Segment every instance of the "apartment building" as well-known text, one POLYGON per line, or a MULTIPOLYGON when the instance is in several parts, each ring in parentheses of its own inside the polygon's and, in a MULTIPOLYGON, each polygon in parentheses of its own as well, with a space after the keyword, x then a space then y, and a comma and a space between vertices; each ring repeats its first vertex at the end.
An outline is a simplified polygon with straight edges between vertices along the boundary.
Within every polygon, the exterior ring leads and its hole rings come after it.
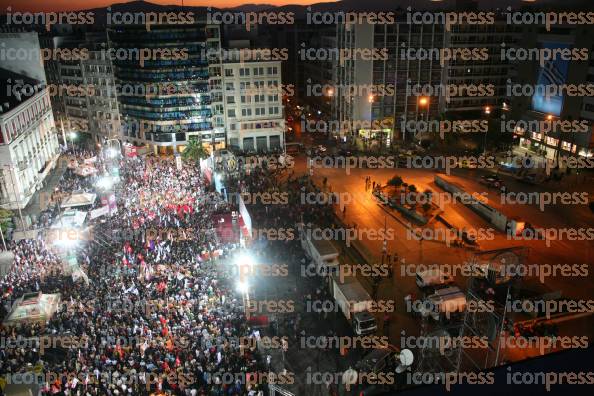
POLYGON ((249 151, 265 152, 272 150, 280 150, 284 145, 284 130, 285 126, 282 99, 282 82, 281 61, 269 61, 235 62, 230 59, 222 64, 220 82, 223 88, 222 92, 224 103, 224 114, 223 120, 227 133, 227 143, 229 147, 249 151))
MULTIPOLYGON (((328 119, 332 114, 332 109, 334 89, 336 77, 336 62, 327 58, 304 62, 303 68, 304 73, 307 77, 301 87, 296 91, 303 103, 307 104, 314 110, 319 111, 318 115, 328 119)), ((314 36, 306 46, 317 49, 320 48, 329 51, 337 47, 336 28, 330 29, 324 25, 324 29, 320 29, 319 35, 314 36)))
POLYGON ((444 48, 445 42, 444 25, 434 24, 411 25, 400 21, 393 24, 363 24, 347 25, 341 24, 337 26, 337 45, 339 49, 348 49, 352 51, 364 49, 373 51, 377 56, 355 57, 336 63, 336 89, 334 93, 333 118, 340 126, 340 130, 333 130, 335 135, 366 139, 377 139, 384 144, 388 144, 395 138, 408 139, 412 132, 407 126, 409 121, 428 120, 438 118, 440 111, 440 101, 418 95, 409 88, 415 84, 421 86, 426 85, 437 86, 442 82, 444 69, 438 58, 418 59, 408 54, 422 48, 444 48))
POLYGON ((59 146, 56 133, 48 89, 44 83, 24 75, 0 68, 0 207, 7 209, 22 209, 26 207, 33 195, 42 185, 45 178, 56 163, 59 153, 59 146))
POLYGON ((445 32, 446 47, 452 51, 466 49, 471 51, 486 50, 487 59, 468 59, 459 56, 446 62, 443 82, 445 91, 440 93, 442 104, 442 111, 452 118, 460 118, 481 116, 487 108, 489 112, 495 113, 497 109, 509 108, 511 99, 507 91, 507 81, 515 76, 515 69, 516 63, 506 59, 501 59, 500 52, 503 44, 508 48, 516 48, 522 29, 517 25, 508 25, 503 21, 497 20, 492 24, 461 24, 453 25, 450 31, 445 32), (456 88, 448 90, 454 94, 448 94, 447 87, 456 88))
POLYGON ((170 154, 181 151, 191 137, 198 139, 211 148, 223 147, 225 143, 224 127, 220 125, 213 127, 212 119, 211 100, 209 89, 209 53, 216 52, 220 47, 220 36, 218 26, 198 22, 190 25, 155 25, 148 32, 145 26, 130 25, 108 29, 109 49, 115 54, 114 71, 118 91, 117 96, 122 125, 122 139, 137 145, 148 145, 153 148, 155 153, 170 154), (151 54, 148 58, 142 59, 138 56, 142 50, 151 54), (170 50, 169 55, 163 55, 163 49, 170 50))
MULTIPOLYGON (((594 156, 594 100, 591 95, 577 93, 568 89, 551 95, 545 95, 541 87, 585 87, 594 83, 594 62, 590 55, 589 59, 562 60, 564 59, 547 60, 541 67, 538 60, 520 61, 517 66, 517 79, 511 80, 512 84, 524 83, 535 88, 534 94, 516 94, 512 99, 512 110, 507 118, 509 126, 518 125, 507 132, 514 134, 518 149, 538 160, 553 160, 561 156, 573 156, 590 157, 594 156), (550 121, 553 126, 551 130, 541 129, 538 122, 550 121), (562 122, 574 124, 569 130, 560 126, 562 122)), ((589 55, 594 51, 594 37, 592 29, 587 26, 557 26, 548 32, 542 25, 523 31, 521 44, 523 48, 571 49, 582 51, 586 49, 589 55)))
POLYGON ((105 32, 87 32, 83 34, 68 32, 64 35, 43 37, 41 41, 45 48, 52 51, 52 56, 45 61, 46 73, 48 81, 55 89, 56 95, 52 95, 52 105, 59 128, 64 130, 65 134, 75 132, 89 133, 95 142, 100 143, 111 138, 119 138, 121 129, 112 59, 107 47, 107 36, 105 32))

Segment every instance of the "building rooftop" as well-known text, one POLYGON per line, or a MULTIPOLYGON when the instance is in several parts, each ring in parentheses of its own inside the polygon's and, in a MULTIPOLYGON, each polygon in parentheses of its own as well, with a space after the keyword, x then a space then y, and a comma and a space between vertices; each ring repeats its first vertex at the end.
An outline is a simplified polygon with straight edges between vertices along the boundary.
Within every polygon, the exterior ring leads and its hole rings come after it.
POLYGON ((6 113, 14 109, 41 90, 42 90, 45 84, 40 81, 32 78, 0 67, 0 114, 6 113))

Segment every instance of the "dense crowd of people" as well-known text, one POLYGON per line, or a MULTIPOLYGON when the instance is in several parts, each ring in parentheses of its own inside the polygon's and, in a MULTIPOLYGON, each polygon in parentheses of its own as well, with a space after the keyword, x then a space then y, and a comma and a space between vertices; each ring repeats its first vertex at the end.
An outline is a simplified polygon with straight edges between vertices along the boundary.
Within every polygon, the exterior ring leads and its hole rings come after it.
MULTIPOLYGON (((83 177, 69 166, 61 177, 48 207, 39 218, 39 225, 47 227, 60 215, 59 201, 74 191, 94 192, 97 180, 114 166, 119 168, 120 182, 112 187, 117 199, 117 212, 90 221, 93 237, 76 247, 77 266, 85 274, 84 278, 72 276, 73 269, 64 264, 71 248, 56 246, 41 233, 37 239, 11 242, 9 248, 15 255, 13 269, 0 282, 2 297, 1 320, 5 319, 16 299, 28 292, 61 293, 60 309, 45 323, 22 323, 16 326, 1 326, 0 375, 5 383, 16 382, 15 375, 32 371, 43 374, 35 379, 44 395, 147 395, 152 394, 199 395, 257 395, 266 393, 266 380, 257 375, 271 369, 269 356, 263 358, 253 342, 249 348, 242 347, 241 337, 257 338, 259 333, 246 318, 240 295, 234 288, 236 280, 228 265, 239 250, 235 242, 223 241, 217 233, 215 215, 237 210, 237 201, 225 199, 211 187, 195 166, 185 164, 179 170, 174 160, 150 156, 110 160, 89 152, 78 151, 75 155, 78 164, 92 158, 98 173, 83 177), (40 347, 43 337, 66 337, 78 341, 65 345, 55 341, 50 348, 40 347), (38 341, 23 348, 16 340, 24 337, 38 341)), ((331 208, 318 205, 303 205, 299 198, 300 191, 316 189, 308 178, 295 178, 290 170, 257 166, 235 174, 228 173, 224 183, 230 192, 287 192, 290 200, 279 205, 250 204, 254 227, 295 227, 301 221, 327 226, 335 221, 331 208)), ((267 249, 252 249, 259 263, 305 263, 297 231, 294 238, 267 243, 267 249)), ((304 331, 298 314, 279 324, 283 333, 295 336, 304 331)), ((90 209, 101 204, 99 199, 90 209)))
MULTIPOLYGON (((60 255, 42 238, 11 243, 10 249, 16 256, 12 271, 0 282, 4 320, 12 302, 26 292, 61 293, 60 309, 45 323, 27 323, 0 328, 4 343, 0 349, 0 373, 8 383, 18 375, 40 366, 42 394, 73 395, 163 394, 190 395, 255 395, 261 392, 266 382, 253 373, 266 372, 266 364, 254 348, 240 348, 240 338, 253 335, 229 275, 220 259, 234 254, 235 245, 221 243, 214 230, 213 215, 230 210, 230 206, 212 191, 196 169, 185 166, 179 171, 174 162, 149 156, 145 159, 135 158, 122 160, 120 164, 121 181, 117 190, 117 214, 93 220, 94 234, 106 236, 104 244, 92 240, 77 249, 78 264, 88 276, 88 282, 67 276, 60 255), (56 345, 41 352, 39 346, 23 348, 10 343, 20 337, 38 339, 49 336, 69 338, 82 341, 68 346, 56 345)), ((56 191, 89 187, 84 180, 73 182, 74 176, 66 175, 56 191)))

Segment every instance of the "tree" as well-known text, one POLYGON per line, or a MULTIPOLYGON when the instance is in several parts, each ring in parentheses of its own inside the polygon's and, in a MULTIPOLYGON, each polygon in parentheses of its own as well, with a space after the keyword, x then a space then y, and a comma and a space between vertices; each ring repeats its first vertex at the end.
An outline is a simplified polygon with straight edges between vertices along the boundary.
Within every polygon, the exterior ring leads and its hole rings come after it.
POLYGON ((203 147, 201 139, 195 139, 190 138, 188 143, 186 147, 182 153, 182 158, 185 160, 192 160, 196 162, 200 160, 208 157, 209 155, 208 151, 203 147))
POLYGON ((401 177, 397 175, 396 175, 390 179, 387 184, 391 186, 398 187, 400 187, 403 183, 403 181, 401 177))
POLYGON ((415 193, 413 192, 417 192, 417 189, 415 185, 409 185, 408 188, 409 191, 415 193))
POLYGON ((10 228, 13 226, 12 221, 12 215, 13 215, 11 211, 4 209, 0 209, 0 227, 2 227, 2 233, 6 233, 9 227, 10 228))

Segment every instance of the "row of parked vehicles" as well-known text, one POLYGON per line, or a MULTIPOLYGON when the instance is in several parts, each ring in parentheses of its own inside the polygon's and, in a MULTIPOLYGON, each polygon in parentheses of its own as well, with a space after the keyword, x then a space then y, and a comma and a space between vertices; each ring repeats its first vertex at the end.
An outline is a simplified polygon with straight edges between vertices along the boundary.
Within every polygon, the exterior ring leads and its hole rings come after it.
MULTIPOLYGON (((301 233, 305 236, 301 239, 302 246, 315 269, 316 273, 326 279, 332 296, 351 326, 355 334, 362 335, 373 333, 377 330, 377 323, 375 318, 369 311, 368 307, 372 306, 373 300, 355 276, 340 277, 340 268, 339 255, 338 251, 331 241, 325 240, 314 240, 306 236, 312 233, 301 233)), ((458 287, 453 284, 454 278, 438 269, 429 269, 416 272, 416 283, 425 296, 421 304, 416 304, 420 309, 417 313, 425 317, 429 316, 437 320, 455 313, 464 311, 466 306, 466 298, 464 292, 458 287)))

